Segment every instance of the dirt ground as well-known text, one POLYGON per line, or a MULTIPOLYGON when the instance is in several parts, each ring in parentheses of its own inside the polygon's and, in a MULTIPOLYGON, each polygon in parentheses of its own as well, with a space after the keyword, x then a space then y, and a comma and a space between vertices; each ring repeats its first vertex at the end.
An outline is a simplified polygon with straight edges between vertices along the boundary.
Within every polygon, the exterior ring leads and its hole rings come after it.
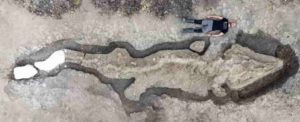
MULTIPOLYGON (((105 45, 112 41, 124 41, 129 42, 138 49, 145 49, 157 43, 180 41, 186 39, 192 35, 182 35, 179 30, 190 25, 183 24, 179 18, 172 13, 166 14, 164 18, 159 18, 155 14, 143 10, 128 17, 120 12, 107 14, 92 4, 92 0, 83 0, 80 7, 73 11, 69 11, 61 15, 61 20, 54 17, 36 15, 20 5, 10 0, 0 0, 0 34, 1 40, 0 51, 0 100, 0 121, 22 122, 29 121, 97 121, 107 122, 140 121, 216 122, 254 122, 258 121, 295 122, 300 121, 300 95, 300 73, 290 77, 284 84, 272 86, 253 98, 249 98, 241 103, 229 102, 224 105, 217 105, 210 101, 201 102, 183 101, 167 96, 163 96, 158 99, 158 103, 162 109, 156 112, 150 110, 129 115, 124 112, 121 101, 111 87, 100 83, 94 76, 71 70, 65 70, 57 76, 43 79, 31 80, 27 83, 21 84, 11 80, 8 76, 14 65, 16 58, 37 50, 47 44, 60 39, 71 38, 79 39, 79 43, 105 45)), ((193 5, 193 12, 190 16, 201 18, 211 14, 222 15, 236 20, 239 25, 223 37, 214 37, 210 40, 212 44, 208 51, 202 58, 206 61, 218 61, 223 45, 234 43, 236 33, 240 30, 249 33, 256 33, 259 29, 284 43, 292 46, 298 57, 300 53, 300 0, 294 0, 214 0, 205 3, 201 0, 195 0, 197 4, 193 5)), ((81 63, 94 66, 107 76, 116 77, 129 77, 135 73, 113 72, 123 67, 142 67, 155 68, 155 62, 162 58, 169 60, 176 58, 180 58, 179 62, 188 58, 199 58, 193 53, 181 51, 160 53, 147 59, 128 59, 128 54, 121 50, 117 50, 113 53, 94 59, 88 59, 94 56, 86 56, 89 62, 81 63), (97 62, 102 65, 95 65, 97 62)), ((125 92, 128 97, 134 99, 149 85, 185 85, 183 80, 197 81, 201 79, 187 70, 193 66, 188 65, 178 66, 170 63, 165 69, 161 67, 158 72, 153 72, 140 73, 139 82, 125 92), (156 77, 166 80, 172 79, 176 75, 178 79, 165 84, 156 77), (171 70, 179 70, 173 75, 171 70)), ((185 88, 192 91, 203 91, 194 87, 185 88)), ((129 68, 127 72, 133 72, 129 68)))

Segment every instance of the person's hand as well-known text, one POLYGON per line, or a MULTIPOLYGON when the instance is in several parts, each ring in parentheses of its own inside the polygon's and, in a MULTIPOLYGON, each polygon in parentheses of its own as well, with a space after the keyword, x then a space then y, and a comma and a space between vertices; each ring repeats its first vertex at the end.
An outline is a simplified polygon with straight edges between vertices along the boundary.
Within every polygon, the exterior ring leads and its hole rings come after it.
POLYGON ((223 36, 225 34, 221 32, 221 33, 213 35, 210 35, 216 37, 223 36))
POLYGON ((209 33, 207 34, 205 35, 207 36, 212 36, 214 34, 209 33))

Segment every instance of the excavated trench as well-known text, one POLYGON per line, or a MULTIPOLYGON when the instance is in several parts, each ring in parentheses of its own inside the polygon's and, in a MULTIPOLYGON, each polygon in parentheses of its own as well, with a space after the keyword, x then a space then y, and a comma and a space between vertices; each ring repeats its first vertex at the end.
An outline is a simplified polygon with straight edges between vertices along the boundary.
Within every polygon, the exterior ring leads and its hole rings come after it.
MULTIPOLYGON (((98 78, 101 83, 110 85, 119 96, 120 99, 127 114, 144 111, 146 108, 151 107, 155 110, 160 107, 156 106, 154 100, 156 96, 167 95, 181 100, 194 101, 202 101, 211 100, 218 104, 222 104, 229 100, 235 101, 249 96, 265 87, 274 81, 287 78, 297 71, 298 67, 297 57, 295 55, 294 51, 287 45, 282 45, 279 41, 269 37, 256 34, 256 35, 247 34, 240 32, 237 37, 237 44, 247 47, 253 50, 257 53, 259 53, 272 56, 283 60, 283 65, 282 69, 263 77, 256 82, 237 90, 232 88, 225 83, 221 87, 225 89, 226 95, 221 97, 216 95, 209 89, 207 94, 203 96, 185 91, 179 88, 157 87, 152 87, 148 88, 140 95, 139 100, 130 100, 124 93, 127 88, 135 82, 135 78, 122 79, 110 78, 104 75, 94 68, 84 66, 78 63, 66 62, 50 72, 40 72, 32 78, 43 78, 55 76, 65 69, 71 69, 94 75, 94 76, 98 78), (264 46, 261 44, 267 44, 264 46)), ((22 66, 29 64, 33 65, 35 62, 44 60, 54 52, 58 50, 66 49, 81 52, 85 54, 109 54, 117 48, 121 48, 126 49, 129 54, 132 58, 144 58, 160 51, 165 50, 189 50, 200 55, 204 55, 210 44, 208 37, 192 37, 194 38, 179 42, 167 42, 155 45, 145 50, 137 50, 130 44, 126 42, 110 42, 107 46, 91 45, 86 45, 77 43, 76 40, 68 39, 60 40, 50 44, 39 50, 27 56, 19 57, 16 61, 15 67, 22 66), (191 49, 190 45, 197 41, 204 41, 205 45, 202 52, 197 52, 191 49)), ((23 82, 29 79, 17 80, 23 82)), ((11 78, 15 80, 12 74, 11 78)))

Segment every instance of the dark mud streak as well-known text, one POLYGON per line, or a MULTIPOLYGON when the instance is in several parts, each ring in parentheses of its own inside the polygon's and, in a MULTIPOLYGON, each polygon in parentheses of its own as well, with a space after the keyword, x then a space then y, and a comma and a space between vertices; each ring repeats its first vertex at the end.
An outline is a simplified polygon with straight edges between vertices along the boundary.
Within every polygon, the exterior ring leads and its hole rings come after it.
POLYGON ((260 31, 255 34, 250 34, 244 33, 241 31, 240 31, 237 36, 236 43, 237 43, 242 46, 247 47, 253 50, 258 53, 268 55, 275 56, 276 50, 279 45, 282 45, 279 40, 275 39, 261 31, 260 31))
POLYGON ((189 50, 193 52, 200 54, 198 55, 203 55, 208 48, 210 44, 209 39, 208 37, 195 37, 179 42, 166 42, 154 45, 151 47, 147 49, 143 50, 138 50, 133 46, 130 43, 126 42, 118 41, 109 43, 107 46, 93 45, 89 45, 81 44, 77 43, 74 39, 66 39, 60 40, 50 44, 34 53, 30 54, 29 56, 25 56, 21 57, 16 60, 16 66, 22 66, 28 64, 32 64, 37 61, 42 61, 46 59, 48 57, 54 52, 58 50, 65 49, 91 54, 108 54, 115 50, 117 48, 121 48, 126 49, 130 56, 134 58, 143 58, 151 55, 160 51, 167 50, 189 50), (194 51, 188 47, 195 41, 203 41, 205 42, 205 46, 203 51, 199 53, 194 51))

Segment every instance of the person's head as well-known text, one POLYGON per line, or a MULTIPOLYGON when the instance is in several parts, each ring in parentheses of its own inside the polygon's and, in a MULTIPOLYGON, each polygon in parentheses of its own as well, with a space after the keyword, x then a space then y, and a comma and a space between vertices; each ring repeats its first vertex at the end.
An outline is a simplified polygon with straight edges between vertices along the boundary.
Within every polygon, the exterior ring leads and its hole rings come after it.
POLYGON ((234 21, 229 21, 229 26, 228 24, 229 28, 232 28, 236 26, 238 24, 234 21))

